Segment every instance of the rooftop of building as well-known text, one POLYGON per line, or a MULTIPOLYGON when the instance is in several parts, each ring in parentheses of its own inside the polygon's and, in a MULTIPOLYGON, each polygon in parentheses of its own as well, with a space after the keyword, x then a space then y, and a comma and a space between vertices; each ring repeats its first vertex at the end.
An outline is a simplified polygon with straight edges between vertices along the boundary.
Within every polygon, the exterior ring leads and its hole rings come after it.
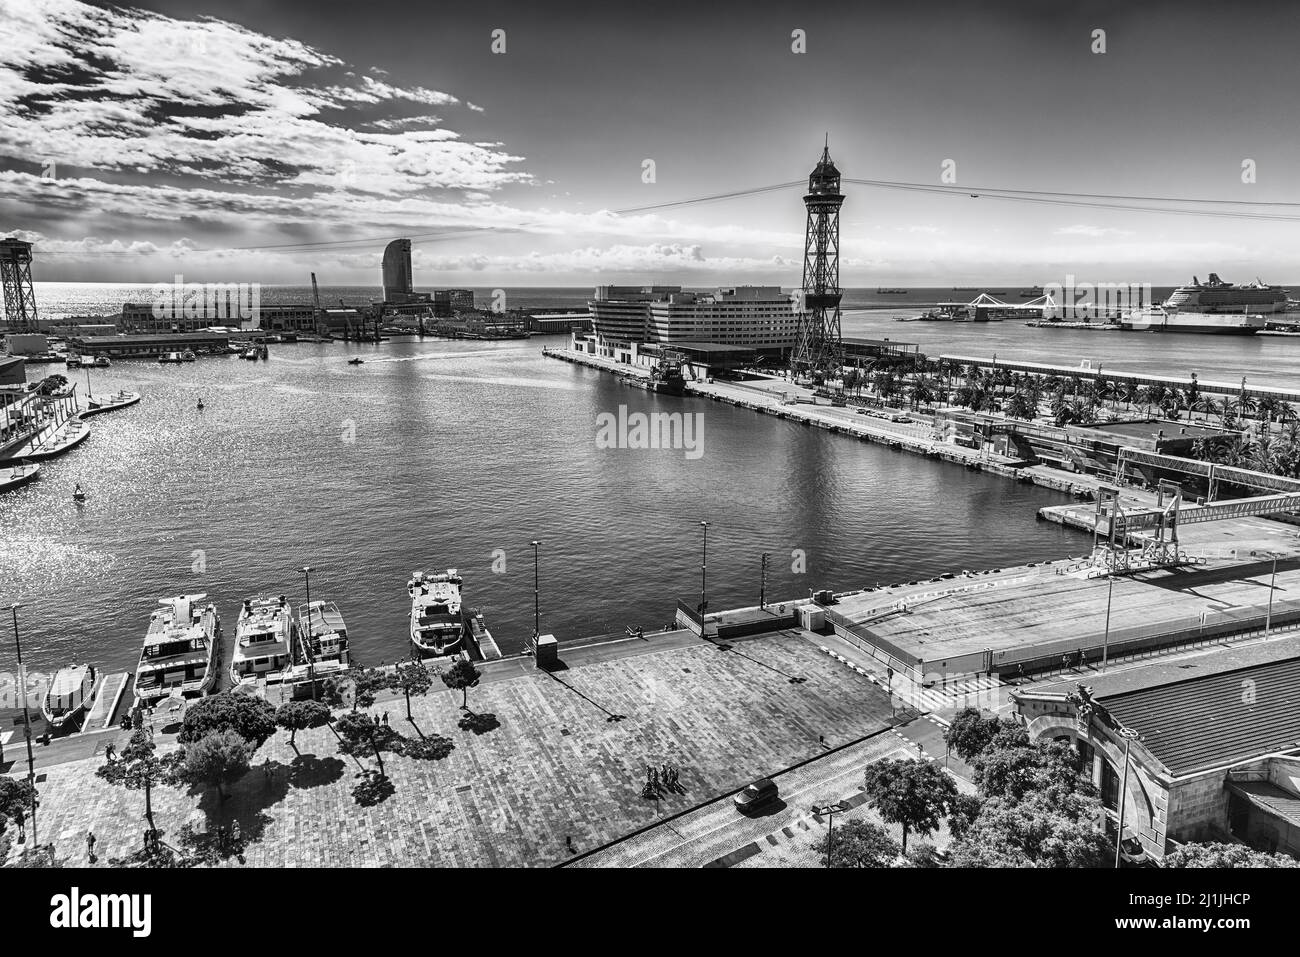
MULTIPOLYGON (((1300 635, 1245 646, 1217 648, 1213 654, 1191 657, 1173 656, 1122 672, 1086 679, 1094 697, 1116 720, 1138 732, 1144 747, 1177 777, 1269 754, 1300 749, 1300 635)), ((1022 693, 1062 694, 1074 691, 1078 681, 1064 681, 1035 687, 1022 693)))
POLYGON ((1296 827, 1300 827, 1300 797, 1284 789, 1271 781, 1230 781, 1229 790, 1269 813, 1285 820, 1296 827))

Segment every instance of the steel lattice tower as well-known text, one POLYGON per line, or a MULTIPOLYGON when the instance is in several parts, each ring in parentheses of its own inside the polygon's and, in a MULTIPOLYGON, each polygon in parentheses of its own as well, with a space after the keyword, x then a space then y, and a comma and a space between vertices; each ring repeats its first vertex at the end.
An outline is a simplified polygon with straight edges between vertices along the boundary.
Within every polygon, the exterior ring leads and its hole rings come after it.
POLYGON ((7 333, 38 332, 37 310, 30 268, 32 243, 15 239, 0 240, 0 284, 3 288, 7 333))
POLYGON ((839 277, 839 212, 845 198, 840 190, 840 173, 830 158, 827 143, 820 160, 810 175, 808 191, 804 198, 807 215, 802 291, 803 297, 795 346, 791 354, 792 373, 811 375, 818 372, 827 377, 839 377, 843 361, 840 313, 841 291, 839 277))

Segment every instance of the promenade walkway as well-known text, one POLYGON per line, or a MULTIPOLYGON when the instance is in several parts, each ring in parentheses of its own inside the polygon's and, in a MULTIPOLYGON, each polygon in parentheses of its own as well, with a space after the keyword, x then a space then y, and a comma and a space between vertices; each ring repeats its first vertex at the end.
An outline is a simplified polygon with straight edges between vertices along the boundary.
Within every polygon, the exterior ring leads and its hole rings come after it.
MULTIPOLYGON (((679 634, 607 644, 561 656, 569 668, 549 674, 537 671, 524 659, 489 664, 468 702, 477 714, 493 715, 498 726, 481 734, 458 726, 460 695, 440 689, 413 702, 414 726, 405 720, 404 703, 390 698, 374 706, 404 735, 444 735, 456 746, 444 761, 421 761, 387 754, 384 761, 396 791, 383 803, 361 808, 352 797, 359 762, 337 754, 337 742, 329 728, 298 733, 296 752, 280 732, 256 754, 253 768, 221 803, 212 789, 154 791, 155 817, 168 845, 181 845, 186 824, 200 837, 238 821, 247 864, 259 866, 549 866, 762 776, 886 727, 890 713, 888 699, 873 683, 829 658, 794 631, 739 641, 729 650, 679 634), (649 801, 640 794, 647 766, 665 762, 678 766, 684 792, 649 801)), ((95 832, 100 866, 141 846, 143 795, 110 786, 93 775, 103 760, 102 753, 45 767, 41 785, 40 842, 54 841, 59 858, 83 864, 86 830, 95 832)))

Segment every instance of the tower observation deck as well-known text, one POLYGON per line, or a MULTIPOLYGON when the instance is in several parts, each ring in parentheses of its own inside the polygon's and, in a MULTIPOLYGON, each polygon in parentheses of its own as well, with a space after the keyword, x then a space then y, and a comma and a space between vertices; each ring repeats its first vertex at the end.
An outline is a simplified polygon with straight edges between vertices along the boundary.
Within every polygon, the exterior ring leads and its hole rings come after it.
POLYGON ((3 289, 6 329, 10 333, 38 332, 38 316, 30 267, 32 259, 32 244, 18 239, 0 239, 0 285, 3 289))
POLYGON ((840 191, 841 175, 830 157, 827 144, 819 161, 810 175, 808 190, 804 197, 807 213, 801 308, 796 342, 791 354, 791 370, 796 375, 838 377, 843 361, 840 309, 841 293, 839 271, 839 212, 845 197, 840 191))

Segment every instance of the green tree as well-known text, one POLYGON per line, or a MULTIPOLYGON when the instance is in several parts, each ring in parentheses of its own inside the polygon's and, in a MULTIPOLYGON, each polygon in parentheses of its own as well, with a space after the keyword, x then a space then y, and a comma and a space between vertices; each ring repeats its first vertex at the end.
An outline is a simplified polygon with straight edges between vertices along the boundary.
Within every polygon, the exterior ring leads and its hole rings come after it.
MULTIPOLYGON (((1093 785, 1078 773, 1078 753, 1065 742, 1049 742, 1023 743, 1012 738, 1009 731, 1005 739, 1001 735, 972 762, 974 780, 984 798, 1001 798, 1017 802, 1032 792, 1049 794, 1059 800, 1076 794, 1090 796, 1096 794, 1093 785)), ((1017 729, 1023 735, 1023 729, 1017 729)))
POLYGON ((913 829, 925 837, 938 827, 941 819, 947 815, 957 795, 957 790, 952 778, 931 762, 912 760, 887 760, 870 765, 865 774, 865 788, 869 801, 884 821, 902 826, 902 850, 906 852, 908 835, 913 829))
POLYGON ((839 825, 820 842, 819 851, 823 860, 827 857, 829 843, 829 866, 835 868, 878 868, 890 866, 901 854, 900 846, 883 827, 870 822, 855 820, 839 825))
POLYGON ((234 732, 251 745, 250 753, 257 750, 276 732, 275 707, 263 699, 244 693, 225 692, 199 699, 187 709, 178 740, 183 745, 195 743, 212 734, 228 731, 234 732))
POLYGON ((441 679, 449 689, 462 691, 462 710, 468 710, 467 701, 467 693, 469 688, 477 684, 480 674, 474 664, 467 659, 460 658, 449 669, 441 673, 441 679))
POLYGON ((177 772, 183 758, 182 751, 174 751, 161 757, 156 754, 156 746, 150 734, 143 729, 136 729, 116 760, 109 761, 96 770, 96 775, 111 784, 131 790, 143 790, 145 798, 145 818, 153 834, 157 832, 152 810, 152 789, 157 786, 176 783, 177 772))
POLYGON ((1048 795, 1035 793, 1022 800, 995 798, 986 801, 972 824, 954 842, 951 849, 951 864, 956 867, 1100 868, 1109 866, 1113 860, 1114 846, 1098 825, 1101 812, 1100 802, 1094 797, 1075 797, 1060 803, 1048 795))
POLYGON ((1163 861, 1164 866, 1178 868, 1300 868, 1300 860, 1285 854, 1258 851, 1244 845, 1219 843, 1189 843, 1170 854, 1166 855, 1163 861))
POLYGON ((178 770, 178 776, 192 784, 214 786, 223 801, 226 797, 225 786, 238 780, 248 771, 250 759, 255 748, 252 742, 233 730, 227 729, 210 733, 184 746, 183 761, 178 770))
POLYGON ((343 715, 334 722, 335 731, 338 735, 340 752, 355 757, 368 752, 374 756, 379 766, 379 778, 387 778, 382 755, 383 750, 400 751, 402 747, 402 738, 390 727, 381 723, 366 712, 354 711, 343 715))
POLYGON ((10 820, 26 820, 34 806, 39 807, 38 789, 29 781, 5 777, 0 777, 0 834, 4 833, 6 823, 10 820))
POLYGON ((320 701, 310 700, 292 700, 283 704, 276 710, 275 719, 278 726, 291 732, 290 743, 296 750, 296 731, 325 726, 330 722, 332 715, 329 707, 320 701))
POLYGON ((970 762, 992 744, 1001 731, 1013 735, 1020 727, 1010 720, 992 715, 985 715, 979 708, 967 707, 956 713, 945 733, 945 741, 949 748, 966 762, 970 762))
POLYGON ((433 686, 433 676, 421 659, 415 658, 408 661, 399 663, 390 674, 388 680, 388 687, 403 692, 406 704, 406 714, 408 721, 413 721, 411 709, 411 695, 426 695, 433 686))

